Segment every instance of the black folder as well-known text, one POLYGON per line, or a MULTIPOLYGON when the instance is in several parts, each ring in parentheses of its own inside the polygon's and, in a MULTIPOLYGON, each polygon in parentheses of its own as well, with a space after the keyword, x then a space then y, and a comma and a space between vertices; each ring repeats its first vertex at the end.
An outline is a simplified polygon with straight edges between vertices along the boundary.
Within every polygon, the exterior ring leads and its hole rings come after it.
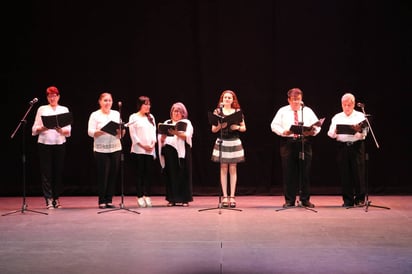
POLYGON ((124 127, 124 125, 119 125, 121 124, 113 121, 109 121, 105 126, 101 128, 101 131, 103 131, 112 135, 115 136, 117 135, 117 130, 121 128, 122 130, 124 127))
POLYGON ((234 124, 239 124, 243 119, 243 114, 241 110, 239 110, 230 115, 226 116, 221 116, 211 113, 213 112, 208 112, 208 118, 209 124, 214 125, 218 125, 218 122, 224 123, 226 122, 227 123, 227 127, 229 127, 234 124))
POLYGON ((336 133, 339 134, 353 135, 357 132, 356 131, 353 126, 354 125, 342 124, 337 124, 336 127, 336 133))
POLYGON ((357 131, 356 131, 355 127, 360 126, 362 130, 363 129, 367 127, 367 124, 366 119, 361 122, 357 124, 353 125, 345 124, 337 124, 336 127, 336 133, 339 134, 343 134, 352 135, 356 134, 357 131))
POLYGON ((66 112, 68 113, 64 113, 55 115, 45 116, 41 116, 42 121, 44 126, 49 129, 60 128, 64 127, 73 123, 73 117, 71 112, 66 112))
POLYGON ((169 129, 180 131, 186 131, 187 127, 187 123, 180 121, 175 124, 171 124, 161 123, 158 124, 158 133, 161 134, 169 136, 173 136, 174 135, 169 133, 169 129))
POLYGON ((321 118, 310 126, 309 126, 291 125, 290 129, 289 130, 291 131, 295 134, 301 134, 302 132, 302 126, 303 128, 303 132, 306 132, 311 131, 314 126, 318 126, 318 127, 322 126, 325 119, 326 118, 321 118))

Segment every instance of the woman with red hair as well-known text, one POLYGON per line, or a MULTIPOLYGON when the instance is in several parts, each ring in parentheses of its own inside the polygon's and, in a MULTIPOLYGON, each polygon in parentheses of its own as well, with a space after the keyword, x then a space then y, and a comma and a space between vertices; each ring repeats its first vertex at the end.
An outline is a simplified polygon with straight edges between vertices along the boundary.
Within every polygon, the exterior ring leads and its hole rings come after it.
POLYGON ((246 132, 246 126, 243 115, 241 116, 241 120, 230 124, 224 121, 223 119, 236 113, 242 111, 235 92, 230 90, 226 90, 221 93, 216 109, 214 110, 214 114, 222 118, 222 123, 219 121, 216 125, 212 125, 211 132, 216 133, 221 132, 214 145, 211 161, 220 163, 220 178, 223 198, 222 201, 222 207, 236 207, 236 202, 235 198, 237 178, 237 163, 243 162, 245 161, 243 145, 239 137, 239 132, 246 132), (229 171, 230 183, 230 194, 228 197, 228 185, 227 176, 229 171))

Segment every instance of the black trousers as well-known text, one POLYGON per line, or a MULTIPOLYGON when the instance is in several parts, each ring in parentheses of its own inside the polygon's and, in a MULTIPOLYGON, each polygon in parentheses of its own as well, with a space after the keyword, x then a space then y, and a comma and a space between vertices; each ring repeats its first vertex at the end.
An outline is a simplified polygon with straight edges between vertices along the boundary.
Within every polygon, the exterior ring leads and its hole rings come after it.
POLYGON ((191 152, 190 148, 186 143, 186 158, 179 158, 176 150, 174 147, 167 145, 162 149, 162 153, 165 158, 165 167, 162 174, 165 182, 166 190, 166 201, 173 203, 187 203, 193 201, 192 190, 192 165, 191 152))
POLYGON ((353 205, 355 202, 364 201, 365 197, 366 186, 365 175, 365 148, 364 141, 358 141, 353 143, 346 143, 338 142, 337 155, 337 161, 340 177, 342 188, 342 197, 345 205, 353 205))
POLYGON ((137 197, 150 196, 151 194, 152 175, 154 164, 154 159, 152 155, 141 154, 131 153, 132 160, 135 165, 136 177, 136 185, 137 197))
POLYGON ((114 195, 115 190, 115 186, 118 178, 120 165, 121 155, 122 151, 118 151, 110 153, 104 153, 94 152, 94 155, 96 163, 97 178, 98 192, 98 203, 101 204, 112 203, 112 199, 114 195))
POLYGON ((303 146, 304 150, 303 157, 300 157, 302 150, 302 139, 282 138, 280 142, 280 153, 282 168, 283 180, 284 194, 286 203, 294 204, 295 203, 297 192, 300 198, 300 201, 309 201, 310 197, 310 171, 312 159, 312 146, 307 139, 303 139, 303 146))
POLYGON ((66 144, 54 145, 49 145, 38 143, 38 150, 39 164, 41 176, 42 189, 45 199, 58 199, 62 191, 63 185, 63 175, 65 158, 66 148, 66 144))

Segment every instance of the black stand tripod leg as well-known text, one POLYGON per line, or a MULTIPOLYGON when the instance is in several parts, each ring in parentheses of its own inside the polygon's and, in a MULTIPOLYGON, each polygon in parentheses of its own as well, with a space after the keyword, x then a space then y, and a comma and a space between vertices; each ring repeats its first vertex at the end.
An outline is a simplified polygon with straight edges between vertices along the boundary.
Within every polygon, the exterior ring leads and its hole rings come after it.
POLYGON ((2 214, 2 216, 5 216, 13 214, 18 213, 18 212, 25 213, 26 211, 36 213, 47 215, 49 214, 45 212, 43 212, 27 209, 28 205, 25 203, 25 199, 23 199, 23 204, 21 209, 13 211, 8 213, 2 214))
MULTIPOLYGON (((366 192, 365 199, 364 208, 365 206, 365 212, 368 212, 369 207, 373 207, 385 209, 390 210, 390 208, 389 207, 374 205, 370 204, 373 202, 369 200, 369 184, 368 167, 369 157, 368 153, 365 153, 365 183, 366 187, 365 192, 366 192)), ((355 208, 353 207, 347 207, 350 208, 355 208)))
POLYGON ((209 208, 197 210, 200 212, 203 211, 219 209, 219 214, 221 214, 221 209, 226 210, 243 211, 240 209, 227 207, 223 207, 221 201, 221 196, 219 196, 219 202, 218 206, 214 208, 209 208))
POLYGON ((365 161, 366 169, 365 173, 366 181, 366 195, 365 208, 365 212, 368 212, 368 208, 370 207, 374 207, 378 208, 387 209, 389 210, 391 208, 383 206, 371 205, 372 201, 369 201, 369 175, 368 171, 369 155, 368 153, 365 153, 365 161))
POLYGON ((31 101, 29 109, 26 112, 16 128, 12 134, 11 137, 13 139, 16 133, 21 126, 22 128, 22 178, 23 200, 23 202, 21 210, 16 210, 12 212, 4 214, 1 216, 5 216, 13 214, 19 212, 23 213, 26 211, 47 215, 48 215, 48 213, 31 210, 27 209, 26 198, 26 154, 25 135, 26 117, 30 111, 33 106, 35 102, 31 101))
POLYGON ((390 208, 389 207, 374 205, 370 204, 373 202, 371 201, 367 201, 365 205, 365 212, 368 212, 368 208, 370 207, 374 207, 379 208, 390 210, 390 208))

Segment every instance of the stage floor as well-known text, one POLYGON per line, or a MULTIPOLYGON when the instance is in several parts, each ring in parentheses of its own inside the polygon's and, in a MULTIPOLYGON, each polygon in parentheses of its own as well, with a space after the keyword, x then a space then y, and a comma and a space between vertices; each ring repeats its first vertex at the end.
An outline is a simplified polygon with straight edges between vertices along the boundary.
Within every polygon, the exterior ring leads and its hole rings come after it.
MULTIPOLYGON (((26 197, 27 210, 22 211, 23 197, 0 197, 0 221, 0 273, 37 273, 41 274, 56 273, 150 273, 196 274, 231 273, 244 274, 261 273, 412 273, 412 196, 370 196, 371 207, 345 209, 341 207, 342 201, 340 196, 312 196, 311 201, 316 204, 316 212, 303 208, 294 208, 278 211, 283 203, 283 196, 237 196, 237 211, 218 208, 218 196, 195 196, 189 207, 167 207, 163 196, 152 197, 153 208, 137 208, 136 197, 128 196, 124 198, 125 209, 110 211, 97 209, 97 197, 61 197, 62 209, 46 210, 43 197, 26 197)), ((121 201, 121 197, 116 196, 114 202, 117 206, 121 201)))

